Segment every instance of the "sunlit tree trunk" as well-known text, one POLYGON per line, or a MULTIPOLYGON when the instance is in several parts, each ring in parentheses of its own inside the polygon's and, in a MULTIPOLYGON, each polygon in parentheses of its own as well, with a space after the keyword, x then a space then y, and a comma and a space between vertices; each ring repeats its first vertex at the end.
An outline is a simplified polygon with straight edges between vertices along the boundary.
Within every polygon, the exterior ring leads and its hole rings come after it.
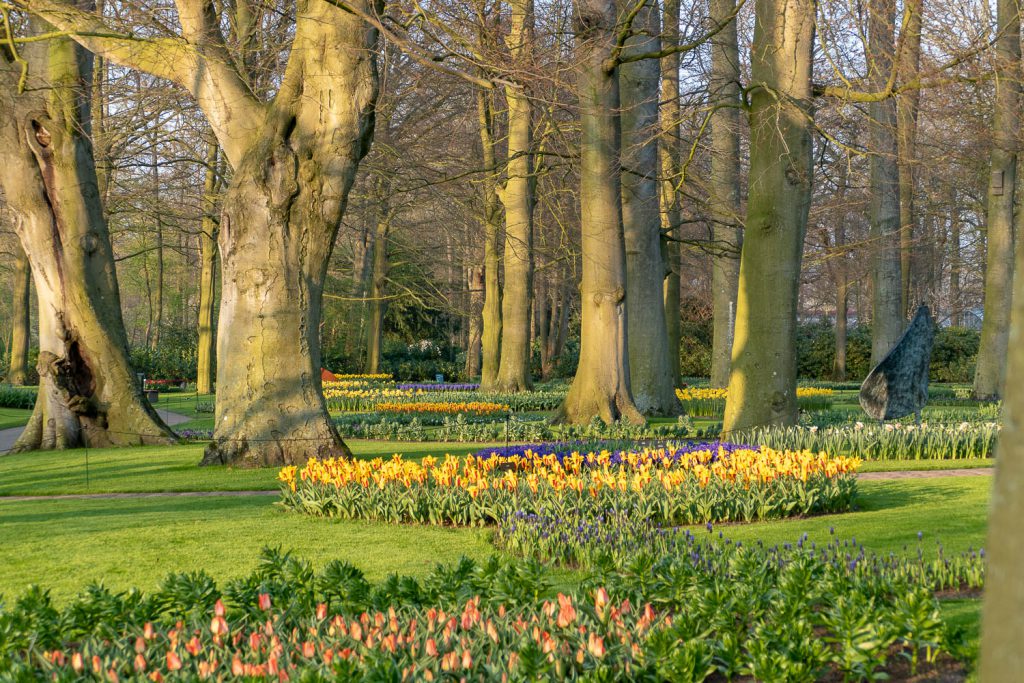
POLYGON ((198 322, 197 377, 197 393, 208 394, 213 392, 216 324, 215 313, 215 290, 218 255, 217 251, 218 225, 214 213, 216 202, 216 195, 219 190, 218 167, 219 150, 215 140, 211 139, 207 141, 207 151, 200 239, 200 253, 201 263, 198 322))
MULTIPOLYGON (((1007 376, 1002 429, 1000 433, 988 528, 987 557, 984 602, 982 614, 980 680, 987 683, 1017 680, 1024 669, 1024 649, 1021 645, 1021 638, 1024 633, 1024 536, 1020 532, 1021 521, 1024 517, 1024 277, 1015 280, 1007 360, 1007 376)), ((1018 270, 1024 270, 1024 251, 1019 251, 1016 266, 1018 270)))
POLYGON ((997 7, 998 19, 998 36, 996 46, 997 69, 995 81, 995 108, 992 126, 992 146, 987 218, 987 258, 985 281, 983 322, 974 383, 974 392, 977 397, 988 399, 1000 397, 1004 386, 1014 273, 1014 212, 1020 108, 1020 62, 1021 58, 1019 4, 1016 0, 999 0, 997 7))
MULTIPOLYGON (((636 407, 646 415, 665 415, 678 413, 679 405, 675 393, 675 380, 665 318, 664 295, 664 264, 661 251, 661 223, 658 180, 658 122, 660 63, 656 58, 623 63, 620 69, 622 152, 622 207, 627 273, 626 298, 631 389, 636 407)), ((652 2, 638 13, 633 24, 636 34, 626 41, 623 57, 660 51, 660 19, 656 4, 652 2)))
POLYGON ((811 0, 756 0, 755 27, 751 58, 750 129, 750 179, 744 247, 741 258, 732 364, 724 422, 725 433, 757 425, 795 423, 798 414, 796 398, 796 327, 800 268, 812 188, 812 145, 811 72, 814 36, 815 3, 811 0))
POLYGON ((468 380, 480 375, 481 367, 482 312, 484 301, 484 271, 482 266, 470 266, 467 275, 469 298, 469 323, 468 340, 466 351, 465 374, 468 380))
POLYGON ((156 349, 160 343, 161 330, 163 325, 164 293, 164 269, 165 265, 162 209, 160 205, 160 190, 161 184, 159 172, 156 134, 150 136, 150 168, 152 215, 154 222, 155 237, 154 254, 156 261, 156 274, 151 332, 149 339, 150 348, 156 349))
MULTIPOLYGON (((502 325, 500 363, 495 388, 500 391, 515 392, 528 390, 533 387, 530 372, 530 315, 533 290, 533 192, 532 105, 526 91, 520 86, 508 85, 505 90, 508 107, 508 147, 507 180, 498 195, 505 209, 504 286, 502 294, 502 325)), ((511 23, 506 42, 512 64, 525 68, 532 51, 534 12, 534 0, 511 0, 511 23)))
MULTIPOLYGON (((665 277, 663 287, 664 313, 673 382, 680 384, 680 349, 681 319, 680 315, 681 281, 680 274, 681 260, 679 238, 681 218, 681 193, 676 189, 681 177, 680 158, 680 132, 681 114, 679 80, 680 58, 678 52, 674 51, 662 59, 661 68, 660 120, 662 135, 659 141, 661 227, 663 235, 662 254, 665 261, 665 277)), ((663 0, 662 44, 665 50, 679 45, 680 0, 663 0)))
POLYGON ((483 186, 484 258, 484 299, 482 315, 481 360, 481 389, 493 390, 496 386, 500 361, 500 353, 502 326, 502 309, 500 275, 500 263, 501 257, 500 240, 501 208, 496 189, 496 164, 493 134, 493 117, 489 94, 480 89, 477 93, 478 117, 481 138, 484 174, 483 186))
POLYGON ((568 394, 559 411, 558 420, 585 424, 597 415, 606 422, 620 420, 642 424, 643 418, 635 406, 630 389, 626 307, 626 272, 619 169, 620 131, 619 115, 620 105, 618 68, 613 58, 616 35, 616 8, 614 0, 579 0, 576 4, 576 39, 577 83, 582 131, 580 201, 582 245, 581 324, 581 348, 578 368, 568 394))
POLYGON ((712 115, 710 197, 712 228, 715 249, 712 261, 713 335, 711 365, 711 387, 727 387, 729 380, 734 322, 739 274, 739 258, 742 242, 740 194, 740 109, 740 68, 737 27, 733 16, 736 10, 735 0, 710 0, 710 19, 713 26, 726 25, 712 40, 711 54, 712 62, 710 89, 715 109, 712 115))
MULTIPOLYGON (((896 104, 895 97, 869 103, 870 151, 870 204, 869 213, 872 260, 873 301, 872 306, 872 365, 879 363, 892 348, 903 332, 904 324, 902 297, 900 226, 900 208, 896 104)), ((884 91, 893 67, 896 0, 873 0, 869 13, 869 79, 876 91, 884 91)))
MULTIPOLYGON (((914 206, 916 183, 916 145, 920 92, 919 88, 913 88, 899 95, 897 102, 900 214, 901 296, 901 315, 905 321, 910 314, 912 254, 916 221, 914 206)), ((902 49, 899 59, 900 78, 905 82, 918 76, 922 38, 922 0, 910 0, 906 5, 905 10, 909 17, 903 28, 902 49)))
POLYGON ((31 272, 28 257, 19 247, 14 270, 12 306, 12 327, 10 355, 7 382, 13 385, 23 385, 27 383, 29 369, 28 364, 28 357, 30 341, 30 323, 31 272))
POLYGON ((174 442, 173 435, 144 400, 129 361, 110 237, 102 211, 89 136, 90 84, 93 67, 90 56, 65 37, 23 46, 29 69, 28 87, 19 95, 17 85, 20 74, 18 65, 0 60, 0 180, 14 217, 16 230, 30 262, 38 300, 40 353, 37 367, 40 375, 39 393, 31 418, 13 449, 17 451, 58 448, 174 442))

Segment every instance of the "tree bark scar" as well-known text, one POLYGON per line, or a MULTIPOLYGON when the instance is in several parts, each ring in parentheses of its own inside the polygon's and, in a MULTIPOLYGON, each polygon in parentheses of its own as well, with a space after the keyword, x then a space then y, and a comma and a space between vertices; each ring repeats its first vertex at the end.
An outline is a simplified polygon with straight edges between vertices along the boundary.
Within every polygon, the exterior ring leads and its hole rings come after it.
POLYGON ((51 214, 51 236, 56 257, 56 265, 61 287, 62 297, 65 290, 65 280, 63 263, 64 253, 62 234, 63 222, 59 209, 59 202, 56 201, 57 195, 53 156, 51 148, 52 138, 51 133, 34 117, 30 122, 32 127, 33 137, 36 143, 30 146, 35 153, 40 169, 45 189, 44 197, 51 214))

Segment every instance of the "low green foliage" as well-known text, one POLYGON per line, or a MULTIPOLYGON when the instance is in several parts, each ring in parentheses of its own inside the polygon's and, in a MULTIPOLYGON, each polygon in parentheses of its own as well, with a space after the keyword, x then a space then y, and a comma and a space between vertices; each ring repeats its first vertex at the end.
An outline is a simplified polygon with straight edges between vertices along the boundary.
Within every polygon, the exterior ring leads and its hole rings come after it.
POLYGON ((37 392, 35 388, 18 387, 0 384, 0 408, 26 409, 31 410, 34 406, 36 398, 37 392))

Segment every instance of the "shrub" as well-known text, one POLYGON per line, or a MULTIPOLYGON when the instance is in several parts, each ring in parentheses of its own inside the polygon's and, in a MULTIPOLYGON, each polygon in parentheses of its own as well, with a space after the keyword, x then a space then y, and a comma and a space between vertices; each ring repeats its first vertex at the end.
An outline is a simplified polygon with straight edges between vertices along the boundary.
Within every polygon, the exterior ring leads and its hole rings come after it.
POLYGON ((31 409, 34 407, 37 393, 36 390, 8 385, 0 385, 0 407, 6 408, 31 409))

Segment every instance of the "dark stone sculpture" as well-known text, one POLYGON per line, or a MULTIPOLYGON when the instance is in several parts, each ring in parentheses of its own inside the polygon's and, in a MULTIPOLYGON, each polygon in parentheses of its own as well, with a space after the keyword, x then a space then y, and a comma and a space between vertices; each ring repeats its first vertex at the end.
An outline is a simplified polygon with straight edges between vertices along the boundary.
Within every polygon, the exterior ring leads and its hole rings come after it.
POLYGON ((929 368, 934 336, 934 324, 927 306, 922 305, 918 308, 912 321, 891 351, 869 374, 861 386, 860 395, 860 405, 870 417, 880 420, 896 419, 914 413, 920 423, 921 411, 927 402, 928 394, 929 368))

